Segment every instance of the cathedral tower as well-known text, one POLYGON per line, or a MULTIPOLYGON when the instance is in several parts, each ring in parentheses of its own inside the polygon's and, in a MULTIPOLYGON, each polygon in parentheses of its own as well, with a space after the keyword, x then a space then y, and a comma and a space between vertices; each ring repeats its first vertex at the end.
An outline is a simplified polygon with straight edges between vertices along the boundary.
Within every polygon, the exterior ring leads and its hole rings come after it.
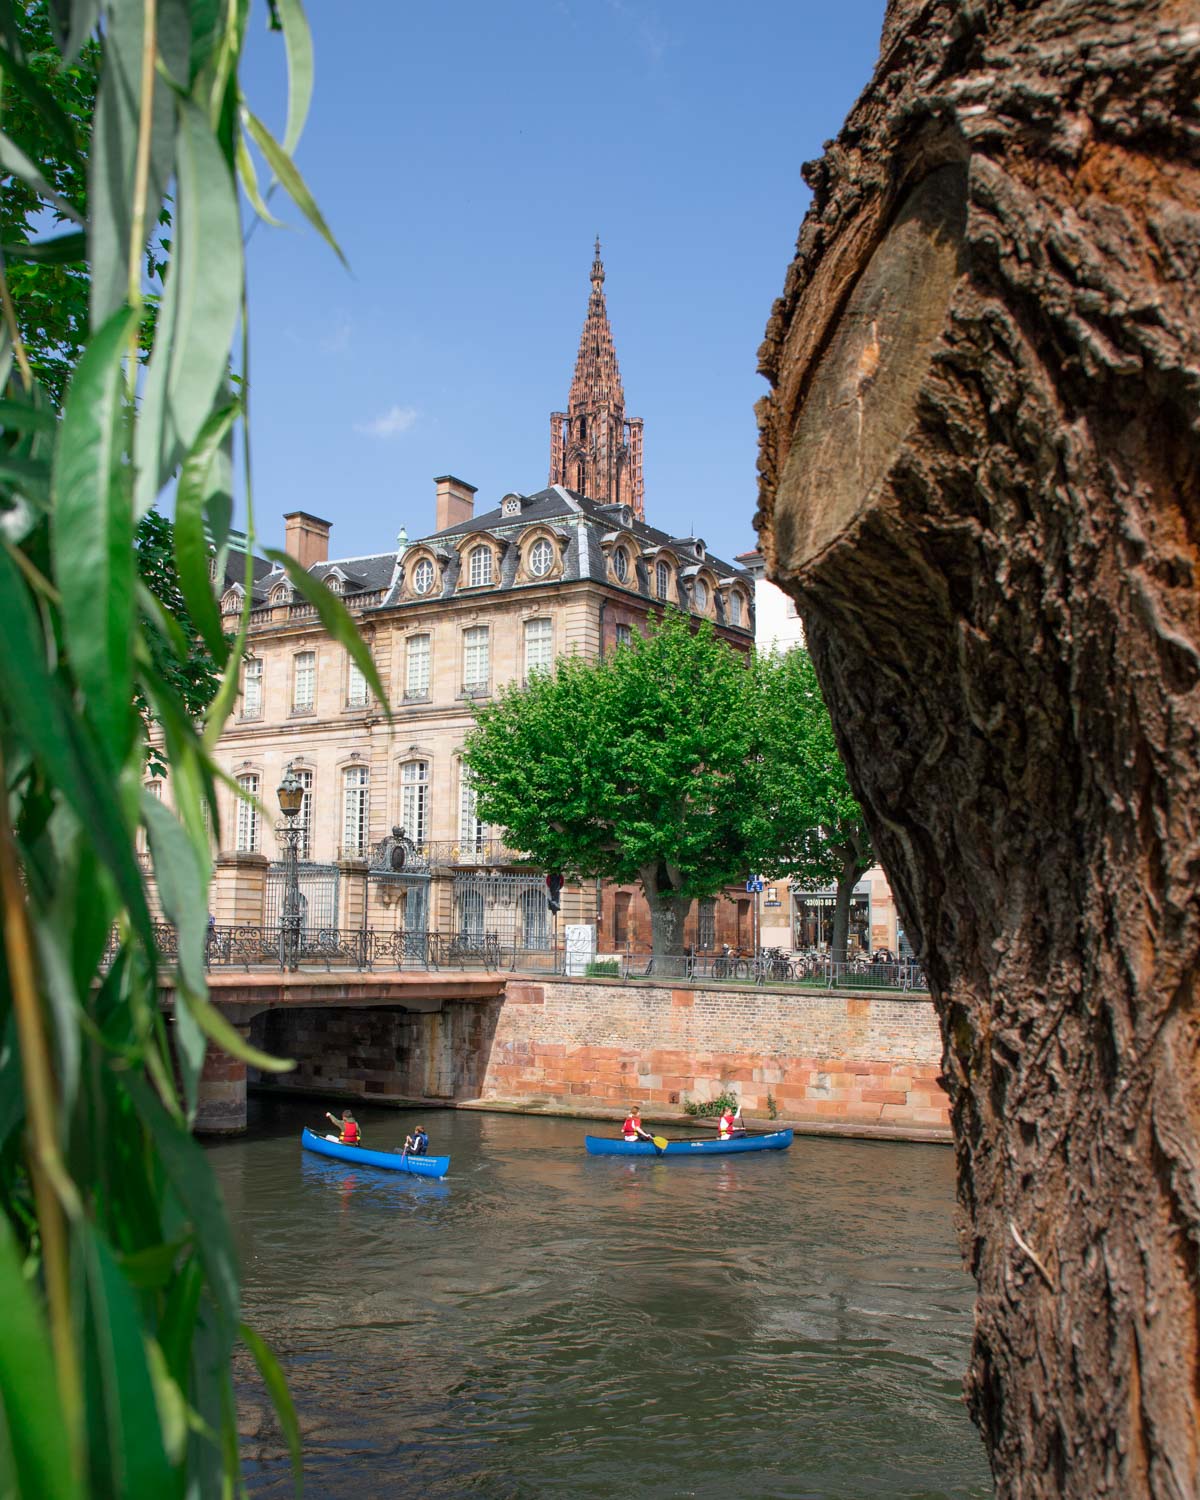
POLYGON ((638 519, 644 519, 644 491, 642 461, 643 420, 625 418, 623 390, 603 290, 605 275, 597 237, 591 275, 591 292, 566 411, 551 414, 550 484, 559 484, 601 502, 628 504, 638 519))

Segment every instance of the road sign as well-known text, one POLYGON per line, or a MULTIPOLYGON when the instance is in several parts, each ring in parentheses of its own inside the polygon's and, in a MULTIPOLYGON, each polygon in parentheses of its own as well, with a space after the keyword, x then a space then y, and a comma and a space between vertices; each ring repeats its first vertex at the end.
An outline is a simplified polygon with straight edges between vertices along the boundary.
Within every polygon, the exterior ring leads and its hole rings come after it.
POLYGON ((746 881, 745 888, 748 893, 761 893, 765 885, 760 877, 746 881))

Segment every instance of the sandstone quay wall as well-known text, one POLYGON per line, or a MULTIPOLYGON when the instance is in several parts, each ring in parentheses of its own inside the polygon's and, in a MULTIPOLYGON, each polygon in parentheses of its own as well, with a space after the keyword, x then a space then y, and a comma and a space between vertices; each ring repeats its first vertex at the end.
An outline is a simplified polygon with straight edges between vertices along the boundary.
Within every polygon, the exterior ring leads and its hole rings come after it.
POLYGON ((730 1084, 748 1111, 765 1116, 772 1104, 781 1118, 836 1123, 949 1129, 947 1098, 940 1085, 942 1043, 932 1004, 926 999, 859 997, 818 994, 557 979, 545 981, 509 981, 483 1081, 482 1099, 520 1104, 540 1100, 577 1109, 615 1109, 638 1101, 644 1110, 680 1108, 685 1098, 705 1100, 730 1084))

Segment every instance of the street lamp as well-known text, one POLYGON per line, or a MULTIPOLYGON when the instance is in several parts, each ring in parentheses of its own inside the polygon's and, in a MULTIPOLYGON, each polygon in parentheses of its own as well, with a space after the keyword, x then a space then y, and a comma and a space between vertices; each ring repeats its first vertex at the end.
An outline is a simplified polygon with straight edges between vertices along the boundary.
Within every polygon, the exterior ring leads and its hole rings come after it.
POLYGON ((301 902, 298 878, 298 856, 301 831, 297 818, 303 806, 304 786, 293 770, 293 763, 289 762, 277 791, 278 801, 285 820, 276 830, 284 851, 285 875, 284 903, 280 933, 280 955, 282 968, 294 969, 298 966, 301 932, 301 902))

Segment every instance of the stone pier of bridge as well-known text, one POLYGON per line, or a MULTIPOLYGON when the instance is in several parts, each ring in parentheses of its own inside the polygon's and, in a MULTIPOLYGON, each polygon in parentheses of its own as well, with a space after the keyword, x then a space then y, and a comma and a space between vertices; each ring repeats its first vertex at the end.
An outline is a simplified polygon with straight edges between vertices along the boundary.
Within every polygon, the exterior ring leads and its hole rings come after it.
MULTIPOLYGON (((201 1134, 234 1134, 247 1128, 247 1086, 268 1077, 276 1088, 381 1102, 450 1102, 479 1096, 505 994, 506 975, 487 973, 275 972, 210 975, 210 998, 244 1038, 261 1051, 295 1062, 287 1073, 266 1075, 211 1044, 201 1076, 195 1130, 201 1134)), ((170 1011, 174 997, 168 985, 161 998, 170 1011)))

